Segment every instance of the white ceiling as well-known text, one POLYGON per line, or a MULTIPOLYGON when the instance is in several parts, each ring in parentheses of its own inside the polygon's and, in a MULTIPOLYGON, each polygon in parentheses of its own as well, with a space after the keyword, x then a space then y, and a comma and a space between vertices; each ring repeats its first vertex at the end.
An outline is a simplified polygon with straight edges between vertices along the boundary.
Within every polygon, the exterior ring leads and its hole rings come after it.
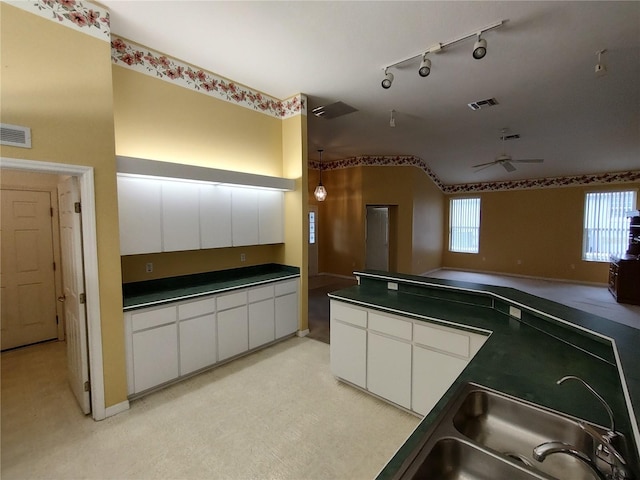
POLYGON ((640 2, 473 1, 415 2, 396 1, 320 2, 259 1, 255 2, 101 0, 111 10, 111 32, 281 99, 300 93, 308 95, 309 157, 318 160, 317 148, 324 148, 324 161, 362 155, 415 155, 426 161, 445 184, 640 170, 640 2), (484 35, 489 51, 483 60, 472 59, 473 38, 432 55, 432 74, 425 79, 417 76, 418 60, 394 70, 394 85, 387 91, 380 86, 384 66, 421 53, 438 42, 445 43, 502 19, 510 20, 503 26, 484 35), (506 142, 503 149, 515 158, 545 158, 544 164, 516 164, 518 170, 509 174, 499 164, 476 173, 471 165, 492 161, 503 150, 499 137, 504 126, 522 138, 506 142), (342 100, 359 111, 329 121, 311 115, 312 108, 342 100), (495 97, 500 104, 487 110, 471 111, 468 102, 495 97), (596 50, 608 49, 603 58, 608 74, 595 76, 596 50), (390 110, 395 109, 396 128, 389 127, 390 110))

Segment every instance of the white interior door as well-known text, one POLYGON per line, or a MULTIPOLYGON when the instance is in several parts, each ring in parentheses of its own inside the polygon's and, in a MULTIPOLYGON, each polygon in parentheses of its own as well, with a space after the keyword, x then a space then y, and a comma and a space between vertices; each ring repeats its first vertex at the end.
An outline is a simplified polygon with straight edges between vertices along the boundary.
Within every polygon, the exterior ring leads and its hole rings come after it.
POLYGON ((308 261, 309 276, 313 276, 318 275, 318 208, 314 205, 309 205, 309 212, 308 216, 309 224, 309 232, 308 261))
POLYGON ((79 189, 76 177, 70 177, 58 185, 62 268, 66 329, 68 378, 73 392, 84 414, 90 413, 90 398, 85 297, 85 290, 82 245, 82 239, 79 189))
POLYGON ((2 303, 1 308, 1 350, 18 347, 57 338, 56 297, 54 271, 54 261, 51 213, 51 197, 49 192, 39 191, 24 191, 3 189, 1 193, 1 240, 2 244, 1 253, 0 283, 2 303))
POLYGON ((366 268, 379 270, 388 271, 389 267, 389 211, 388 207, 383 207, 367 206, 366 225, 366 268))

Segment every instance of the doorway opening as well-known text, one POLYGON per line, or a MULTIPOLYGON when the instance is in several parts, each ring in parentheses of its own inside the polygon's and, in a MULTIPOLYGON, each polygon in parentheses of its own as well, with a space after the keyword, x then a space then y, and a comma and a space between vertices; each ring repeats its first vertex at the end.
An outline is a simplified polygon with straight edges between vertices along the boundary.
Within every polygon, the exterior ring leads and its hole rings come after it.
POLYGON ((84 310, 86 314, 86 362, 87 372, 91 371, 91 382, 86 384, 87 397, 90 393, 90 411, 94 420, 101 420, 107 417, 104 398, 104 385, 102 355, 102 337, 100 321, 100 304, 98 274, 97 242, 95 208, 94 176, 92 167, 29 160, 1 158, 1 168, 6 169, 38 173, 45 173, 73 178, 77 184, 78 192, 82 199, 82 206, 80 216, 81 222, 77 226, 82 237, 80 252, 85 275, 84 280, 84 310))

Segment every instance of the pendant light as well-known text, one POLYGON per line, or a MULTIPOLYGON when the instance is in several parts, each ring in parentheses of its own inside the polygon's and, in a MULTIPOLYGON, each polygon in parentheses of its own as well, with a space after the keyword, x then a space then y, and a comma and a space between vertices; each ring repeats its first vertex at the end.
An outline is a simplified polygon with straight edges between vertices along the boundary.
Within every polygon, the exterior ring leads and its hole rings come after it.
POLYGON ((314 195, 317 201, 321 202, 325 200, 327 196, 327 192, 322 182, 322 156, 323 150, 319 149, 318 151, 320 155, 320 177, 318 186, 315 188, 314 195))

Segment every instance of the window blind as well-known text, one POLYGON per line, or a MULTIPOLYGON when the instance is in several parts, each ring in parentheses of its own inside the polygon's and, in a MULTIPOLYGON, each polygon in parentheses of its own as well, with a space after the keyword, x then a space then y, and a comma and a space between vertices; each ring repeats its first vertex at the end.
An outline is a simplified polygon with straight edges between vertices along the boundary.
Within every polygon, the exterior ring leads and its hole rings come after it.
POLYGON ((627 213, 635 208, 636 202, 636 191, 611 191, 609 192, 591 192, 586 194, 585 204, 584 223, 583 260, 592 261, 609 261, 610 255, 622 256, 628 248, 628 222, 627 213))
POLYGON ((450 204, 449 239, 449 250, 453 252, 472 253, 478 253, 479 249, 480 206, 480 197, 475 198, 459 198, 451 199, 450 204))

